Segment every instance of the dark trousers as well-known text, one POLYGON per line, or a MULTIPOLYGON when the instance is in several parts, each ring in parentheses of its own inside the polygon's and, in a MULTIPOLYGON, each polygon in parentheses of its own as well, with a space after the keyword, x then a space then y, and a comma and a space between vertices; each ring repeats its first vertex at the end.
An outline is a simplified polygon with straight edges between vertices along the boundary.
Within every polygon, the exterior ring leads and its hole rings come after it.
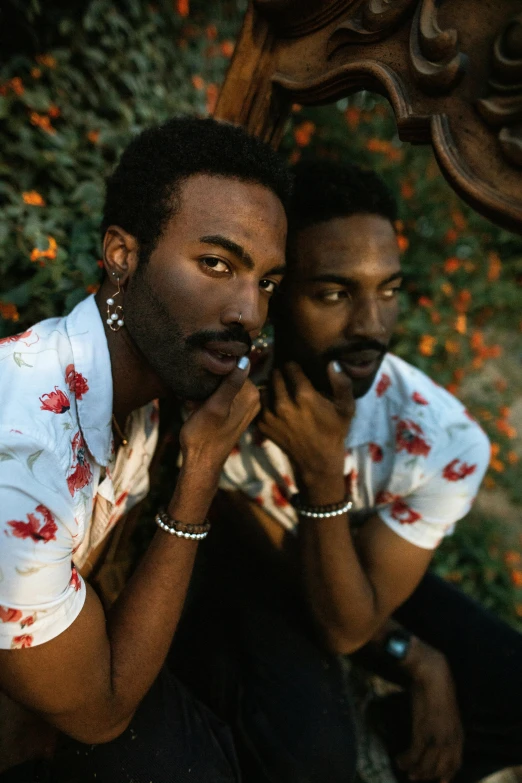
POLYGON ((109 743, 94 746, 68 741, 65 747, 59 749, 53 763, 31 762, 17 766, 0 776, 0 783, 237 783, 241 780, 229 728, 200 703, 164 668, 139 707, 129 727, 120 737, 109 743))
MULTIPOLYGON (((356 762, 356 741, 349 699, 335 657, 325 654, 315 636, 308 617, 299 600, 253 559, 246 558, 230 546, 205 564, 208 579, 204 594, 185 618, 185 627, 176 639, 176 666, 205 700, 231 724, 245 780, 254 783, 346 783, 353 779, 356 762)), ((465 732, 464 764, 454 783, 473 783, 504 767, 522 764, 522 636, 462 593, 434 575, 428 574, 410 599, 396 612, 396 619, 415 634, 446 655, 453 673, 465 732)), ((387 724, 386 736, 391 756, 409 746, 411 724, 408 692, 382 705, 387 724)))

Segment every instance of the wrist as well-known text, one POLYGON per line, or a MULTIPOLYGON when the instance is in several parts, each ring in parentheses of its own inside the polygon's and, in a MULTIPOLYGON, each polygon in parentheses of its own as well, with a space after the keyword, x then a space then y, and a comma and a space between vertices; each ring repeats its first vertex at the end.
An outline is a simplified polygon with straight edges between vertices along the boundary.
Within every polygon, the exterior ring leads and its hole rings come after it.
POLYGON ((446 666, 446 660, 444 655, 436 649, 425 643, 417 637, 412 636, 407 656, 401 663, 402 667, 413 681, 422 681, 426 679, 432 679, 434 669, 442 664, 446 666))
POLYGON ((220 474, 219 470, 205 469, 205 467, 184 463, 181 468, 173 495, 166 509, 169 515, 174 518, 190 524, 201 524, 207 515, 210 505, 218 488, 220 474))
POLYGON ((304 502, 310 505, 325 505, 339 502, 345 498, 346 492, 345 483, 342 466, 333 471, 328 470, 309 472, 299 472, 297 476, 297 485, 304 502))

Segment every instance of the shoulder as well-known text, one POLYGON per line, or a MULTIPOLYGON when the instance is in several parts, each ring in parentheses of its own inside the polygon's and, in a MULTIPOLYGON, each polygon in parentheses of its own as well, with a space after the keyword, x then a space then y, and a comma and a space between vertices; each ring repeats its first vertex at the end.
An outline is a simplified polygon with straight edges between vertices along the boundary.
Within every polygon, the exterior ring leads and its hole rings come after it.
POLYGON ((76 421, 76 402, 68 383, 73 356, 64 318, 53 318, 41 322, 22 333, 0 341, 0 395, 2 402, 0 413, 0 428, 4 435, 9 431, 18 435, 17 442, 21 444, 25 437, 29 442, 36 441, 47 445, 49 449, 56 449, 63 440, 68 445, 70 439, 67 431, 74 428, 76 421))

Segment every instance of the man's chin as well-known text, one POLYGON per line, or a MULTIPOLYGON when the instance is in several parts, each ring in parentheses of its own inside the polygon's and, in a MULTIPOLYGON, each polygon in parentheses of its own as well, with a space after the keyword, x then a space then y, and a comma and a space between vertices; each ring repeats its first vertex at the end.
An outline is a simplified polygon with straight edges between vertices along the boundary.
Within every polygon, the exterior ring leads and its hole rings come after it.
POLYGON ((176 397, 184 401, 199 402, 203 402, 211 396, 216 391, 223 379, 223 376, 217 376, 207 372, 203 373, 185 374, 180 381, 180 374, 170 378, 162 378, 166 385, 176 397))

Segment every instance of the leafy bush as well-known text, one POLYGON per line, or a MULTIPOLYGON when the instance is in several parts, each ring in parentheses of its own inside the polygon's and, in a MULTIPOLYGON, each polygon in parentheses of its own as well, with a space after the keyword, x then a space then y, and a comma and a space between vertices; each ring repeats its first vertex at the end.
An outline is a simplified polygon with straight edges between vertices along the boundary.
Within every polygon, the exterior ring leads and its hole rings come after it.
MULTIPOLYGON (((0 337, 14 333, 40 319, 67 311, 99 284, 100 248, 99 227, 104 181, 128 141, 143 128, 178 113, 211 113, 246 3, 242 0, 184 0, 143 2, 139 0, 39 3, 10 0, 17 31, 6 64, 0 69, 0 205, 0 337)), ((518 374, 512 356, 521 355, 522 247, 519 239, 487 222, 462 203, 444 181, 429 149, 400 144, 388 103, 367 93, 360 93, 333 106, 318 108, 294 107, 282 148, 290 160, 313 155, 358 161, 379 170, 400 197, 402 214, 397 229, 407 278, 395 351, 462 398, 488 431, 494 445, 486 486, 504 488, 519 503, 522 491, 517 480, 519 449, 510 415, 518 374)), ((455 537, 442 546, 435 567, 514 622, 521 603, 522 570, 506 534, 493 519, 475 514, 459 526, 455 537)))

